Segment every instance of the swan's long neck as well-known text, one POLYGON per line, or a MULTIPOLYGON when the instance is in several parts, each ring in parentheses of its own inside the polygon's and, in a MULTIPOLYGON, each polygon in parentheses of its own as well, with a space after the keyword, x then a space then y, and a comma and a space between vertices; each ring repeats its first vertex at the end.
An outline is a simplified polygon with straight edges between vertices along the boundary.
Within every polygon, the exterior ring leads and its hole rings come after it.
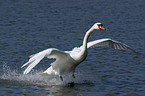
POLYGON ((83 49, 86 49, 87 47, 87 45, 88 39, 91 34, 94 30, 94 28, 90 28, 86 33, 84 38, 83 41, 83 49))
POLYGON ((83 40, 83 46, 80 53, 80 57, 81 56, 88 54, 85 52, 87 52, 87 45, 88 39, 90 35, 95 29, 92 27, 86 32, 84 39, 83 40), (85 54, 85 53, 86 53, 86 54, 85 54))

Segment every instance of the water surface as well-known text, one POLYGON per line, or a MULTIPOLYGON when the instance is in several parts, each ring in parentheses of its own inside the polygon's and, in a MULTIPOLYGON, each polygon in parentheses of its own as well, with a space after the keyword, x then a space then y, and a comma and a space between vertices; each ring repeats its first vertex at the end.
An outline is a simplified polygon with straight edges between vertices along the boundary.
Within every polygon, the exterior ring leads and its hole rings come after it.
POLYGON ((31 73, 25 76, 21 73, 23 73, 24 69, 19 68, 28 60, 28 56, 36 53, 45 49, 52 47, 57 48, 61 50, 71 50, 73 47, 82 45, 82 40, 85 33, 95 22, 102 22, 107 31, 96 31, 90 36, 89 41, 97 39, 106 38, 111 38, 129 45, 134 49, 142 54, 145 54, 145 29, 144 25, 145 11, 145 1, 143 0, 78 0, 52 0, 0 0, 0 39, 0 85, 0 95, 3 96, 9 95, 10 96, 52 96, 120 96, 145 96, 145 59, 135 56, 137 55, 130 51, 123 51, 106 48, 97 48, 89 49, 89 53, 87 59, 82 63, 78 66, 75 73, 76 78, 72 80, 76 83, 74 87, 70 87, 64 86, 73 79, 68 75, 63 83, 57 76, 42 76, 38 74, 42 72, 49 66, 52 61, 45 59, 39 64, 34 69, 31 73))

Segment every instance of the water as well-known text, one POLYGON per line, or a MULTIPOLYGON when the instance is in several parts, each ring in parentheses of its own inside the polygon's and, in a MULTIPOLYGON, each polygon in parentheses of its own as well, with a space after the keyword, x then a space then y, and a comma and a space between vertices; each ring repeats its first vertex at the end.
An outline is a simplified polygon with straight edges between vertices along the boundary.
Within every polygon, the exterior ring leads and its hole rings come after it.
POLYGON ((90 36, 89 41, 97 39, 106 38, 111 38, 129 45, 137 51, 144 55, 145 55, 145 36, 144 18, 145 12, 145 1, 143 0, 76 0, 34 0, 0 0, 0 39, 0 85, 0 95, 3 96, 9 95, 10 96, 52 96, 145 96, 145 59, 137 56, 130 51, 123 51, 105 48, 97 48, 89 49, 89 54, 85 62, 81 63, 77 68, 75 74, 76 78, 72 80, 76 83, 74 87, 66 87, 67 82, 71 81, 72 79, 70 76, 66 77, 64 82, 60 81, 60 79, 56 76, 42 76, 38 74, 42 72, 49 66, 52 61, 45 59, 39 64, 34 69, 29 75, 24 75, 21 73, 25 70, 20 68, 28 59, 28 56, 48 48, 53 47, 57 48, 61 50, 71 50, 73 47, 82 45, 82 40, 85 33, 94 23, 99 21, 103 23, 104 27, 108 30, 104 31, 96 31, 90 36))

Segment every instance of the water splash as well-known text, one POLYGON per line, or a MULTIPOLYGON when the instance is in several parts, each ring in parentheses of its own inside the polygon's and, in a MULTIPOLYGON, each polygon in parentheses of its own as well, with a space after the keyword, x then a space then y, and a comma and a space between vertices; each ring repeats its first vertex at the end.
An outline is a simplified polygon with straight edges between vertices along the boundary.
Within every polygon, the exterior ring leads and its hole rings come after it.
POLYGON ((2 81, 6 80, 8 82, 15 83, 23 85, 44 85, 42 86, 46 85, 44 86, 60 85, 63 86, 69 83, 69 82, 73 82, 79 84, 84 83, 88 80, 84 79, 84 77, 79 73, 77 73, 75 74, 76 78, 72 78, 71 76, 72 75, 64 76, 64 82, 63 80, 62 82, 58 76, 44 75, 39 75, 43 72, 41 71, 36 71, 31 73, 27 75, 23 75, 22 73, 17 71, 18 70, 11 70, 11 68, 5 64, 4 66, 3 64, 3 72, 1 76, 0 74, 0 80, 2 81))

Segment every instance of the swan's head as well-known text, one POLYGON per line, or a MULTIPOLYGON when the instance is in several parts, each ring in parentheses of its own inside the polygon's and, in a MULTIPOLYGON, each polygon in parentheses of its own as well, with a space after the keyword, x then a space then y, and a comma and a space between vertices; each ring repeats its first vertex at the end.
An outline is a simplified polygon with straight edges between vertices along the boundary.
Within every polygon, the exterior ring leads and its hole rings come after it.
POLYGON ((93 28, 96 30, 100 30, 98 29, 102 30, 106 30, 103 26, 103 24, 101 23, 95 23, 93 26, 93 28))

